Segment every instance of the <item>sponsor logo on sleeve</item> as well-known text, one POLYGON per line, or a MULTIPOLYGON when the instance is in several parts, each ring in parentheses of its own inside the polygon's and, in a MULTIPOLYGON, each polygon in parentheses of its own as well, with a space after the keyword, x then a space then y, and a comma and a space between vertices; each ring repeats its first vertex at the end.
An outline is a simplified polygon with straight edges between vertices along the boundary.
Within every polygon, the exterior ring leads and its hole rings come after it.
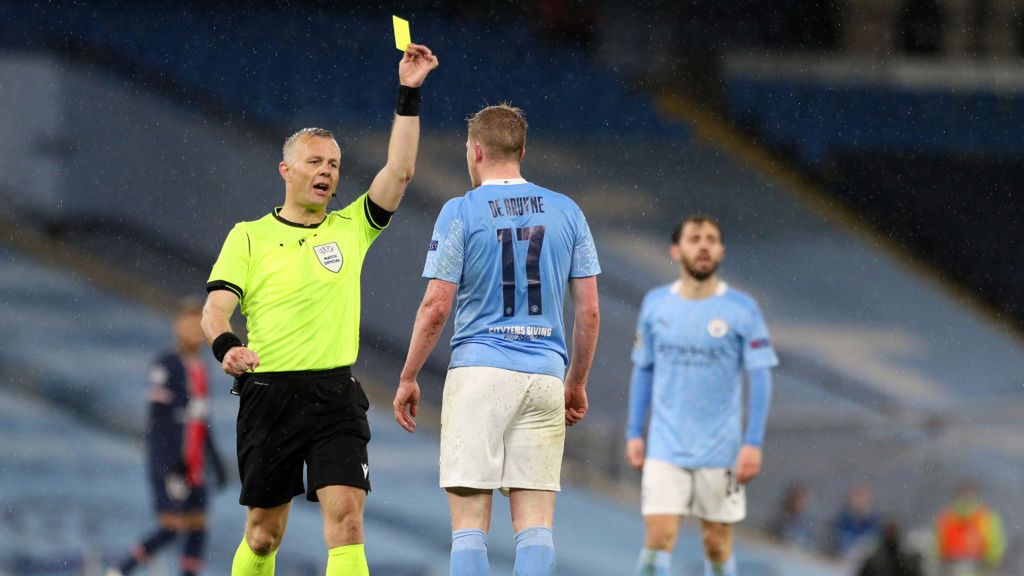
POLYGON ((436 251, 438 247, 438 241, 436 240, 431 240, 428 246, 428 251, 436 251))
POLYGON ((750 342, 750 348, 755 350, 759 349, 768 348, 771 346, 769 339, 765 338, 766 339, 760 339, 754 340, 750 342))

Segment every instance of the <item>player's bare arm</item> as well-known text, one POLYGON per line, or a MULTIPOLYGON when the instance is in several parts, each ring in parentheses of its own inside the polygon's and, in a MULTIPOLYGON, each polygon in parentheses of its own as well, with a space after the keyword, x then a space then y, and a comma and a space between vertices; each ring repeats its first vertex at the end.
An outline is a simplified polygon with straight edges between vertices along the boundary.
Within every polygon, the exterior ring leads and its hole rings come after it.
POLYGON ((413 419, 417 414, 420 391, 417 380, 419 372, 434 348, 450 314, 457 288, 457 284, 434 279, 429 282, 423 299, 416 316, 406 361, 400 376, 400 383, 393 404, 395 419, 406 431, 413 432, 416 425, 413 419))
MULTIPOLYGON (((397 210, 406 188, 414 175, 418 146, 420 125, 418 116, 397 114, 395 118, 389 141, 387 163, 375 177, 368 191, 369 197, 375 204, 390 212, 397 210)), ((410 43, 399 65, 399 79, 402 86, 418 90, 429 73, 439 65, 437 57, 425 46, 410 43)))
MULTIPOLYGON (((209 344, 213 345, 217 338, 226 333, 232 333, 230 319, 239 302, 238 296, 227 290, 216 290, 209 293, 203 309, 201 325, 205 336, 209 344)), ((244 346, 234 346, 227 351, 222 361, 222 368, 229 375, 237 377, 259 365, 259 358, 255 352, 244 346)))
POLYGON ((573 336, 572 356, 565 382, 566 421, 571 427, 584 418, 589 408, 585 389, 596 350, 600 320, 599 302, 596 275, 591 277, 572 279, 570 283, 570 292, 574 301, 575 317, 573 336))

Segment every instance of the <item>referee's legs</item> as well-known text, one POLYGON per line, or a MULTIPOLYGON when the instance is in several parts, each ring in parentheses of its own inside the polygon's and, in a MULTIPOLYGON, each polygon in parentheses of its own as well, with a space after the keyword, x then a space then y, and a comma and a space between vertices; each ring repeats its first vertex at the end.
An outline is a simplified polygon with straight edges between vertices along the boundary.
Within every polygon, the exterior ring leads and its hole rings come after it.
POLYGON ((274 572, 276 552, 281 543, 286 528, 291 502, 269 509, 252 507, 248 509, 245 535, 236 552, 232 566, 232 576, 272 576, 274 572))
POLYGON ((363 515, 366 493, 366 489, 349 486, 333 485, 319 488, 316 492, 324 519, 324 539, 329 553, 326 576, 369 576, 364 548, 363 515))

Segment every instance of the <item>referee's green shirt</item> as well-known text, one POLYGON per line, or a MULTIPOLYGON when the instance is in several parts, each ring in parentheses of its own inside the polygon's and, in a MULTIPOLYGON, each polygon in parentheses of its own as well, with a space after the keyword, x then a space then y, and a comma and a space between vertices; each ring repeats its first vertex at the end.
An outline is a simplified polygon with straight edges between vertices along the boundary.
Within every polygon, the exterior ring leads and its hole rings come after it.
POLYGON ((365 193, 342 210, 331 212, 321 224, 307 226, 286 221, 278 215, 279 208, 259 220, 237 223, 228 235, 209 278, 207 290, 229 290, 240 298, 242 315, 246 316, 249 340, 247 346, 258 354, 261 363, 254 372, 272 372, 318 370, 353 365, 358 354, 360 315, 360 274, 366 251, 385 226, 374 222, 365 193))

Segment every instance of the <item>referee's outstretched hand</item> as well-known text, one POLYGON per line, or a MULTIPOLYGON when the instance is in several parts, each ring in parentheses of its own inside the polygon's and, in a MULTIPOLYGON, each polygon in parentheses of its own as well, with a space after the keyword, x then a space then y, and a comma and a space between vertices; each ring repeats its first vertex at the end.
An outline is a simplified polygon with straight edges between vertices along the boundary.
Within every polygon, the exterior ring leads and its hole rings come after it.
POLYGON ((238 377, 248 371, 256 368, 260 363, 258 355, 252 350, 244 346, 235 346, 226 353, 222 362, 222 367, 225 372, 231 376, 238 377))
POLYGON ((439 61, 429 48, 423 45, 409 44, 399 64, 399 79, 401 84, 413 88, 421 86, 429 73, 439 65, 439 61))
POLYGON ((401 380, 393 404, 394 414, 396 421, 401 426, 407 431, 411 433, 415 430, 416 424, 413 418, 417 416, 418 409, 418 405, 420 398, 420 390, 417 380, 401 380))

